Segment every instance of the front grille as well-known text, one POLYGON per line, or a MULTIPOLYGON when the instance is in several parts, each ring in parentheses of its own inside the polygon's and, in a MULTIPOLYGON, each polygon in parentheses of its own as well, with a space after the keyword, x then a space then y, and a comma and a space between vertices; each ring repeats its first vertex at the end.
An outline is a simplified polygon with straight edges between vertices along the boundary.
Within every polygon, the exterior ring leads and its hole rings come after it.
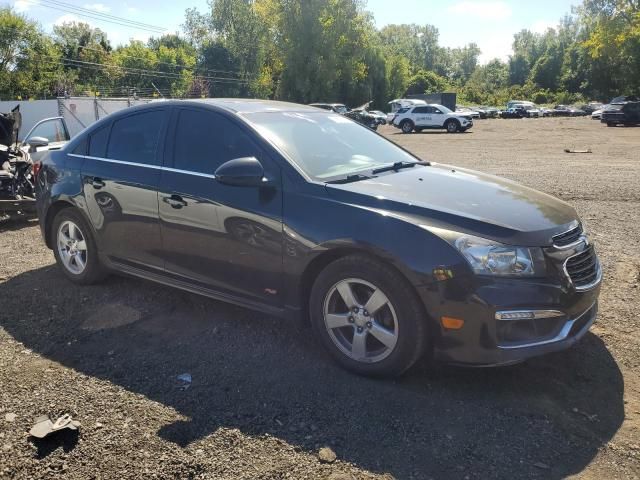
POLYGON ((583 233, 583 229, 581 225, 578 225, 577 227, 567 232, 562 233, 557 235, 553 237, 553 242, 555 246, 560 247, 564 247, 578 241, 583 233))
POLYGON ((598 259, 592 246, 589 246, 586 250, 568 259, 566 263, 566 271, 575 287, 583 287, 591 284, 598 278, 598 259))

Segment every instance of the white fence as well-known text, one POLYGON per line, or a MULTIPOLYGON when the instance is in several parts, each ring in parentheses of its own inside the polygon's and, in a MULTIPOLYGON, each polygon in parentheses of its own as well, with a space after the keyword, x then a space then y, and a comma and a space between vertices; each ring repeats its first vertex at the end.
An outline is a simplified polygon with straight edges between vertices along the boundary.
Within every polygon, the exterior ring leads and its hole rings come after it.
POLYGON ((151 100, 138 100, 123 98, 103 98, 72 97, 49 100, 21 101, 0 101, 0 112, 8 113, 19 104, 22 115, 22 127, 19 133, 19 140, 23 139, 36 123, 44 119, 61 116, 65 119, 72 138, 85 128, 100 119, 109 114, 132 106, 149 102, 151 100))

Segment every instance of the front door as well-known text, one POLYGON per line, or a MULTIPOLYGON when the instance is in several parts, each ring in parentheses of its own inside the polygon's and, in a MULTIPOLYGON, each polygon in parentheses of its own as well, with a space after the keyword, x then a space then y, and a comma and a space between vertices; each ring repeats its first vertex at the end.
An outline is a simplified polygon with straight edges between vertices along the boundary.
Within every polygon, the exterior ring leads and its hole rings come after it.
POLYGON ((177 108, 172 121, 171 134, 168 139, 159 195, 159 209, 166 271, 177 279, 205 289, 212 290, 230 298, 276 306, 281 304, 282 264, 282 195, 279 169, 254 142, 254 134, 237 120, 221 113, 195 107, 177 108), (223 162, 242 157, 256 157, 263 165, 272 187, 245 187, 224 185, 216 181, 214 173, 223 162))
POLYGON ((159 108, 121 117, 93 132, 89 138, 88 152, 81 168, 85 200, 93 226, 97 232, 101 251, 113 261, 137 268, 160 271, 163 267, 158 212, 158 190, 162 160, 161 140, 164 136, 170 110, 166 108, 159 108))
POLYGON ((40 161, 47 152, 55 150, 59 150, 70 141, 70 136, 64 120, 60 117, 45 119, 34 126, 24 139, 23 145, 29 145, 29 153, 32 161, 36 162, 40 161), (47 141, 40 144, 30 145, 30 141, 37 138, 47 141))
POLYGON ((446 115, 439 108, 432 106, 428 106, 429 112, 431 116, 431 126, 438 127, 442 127, 446 119, 446 115))

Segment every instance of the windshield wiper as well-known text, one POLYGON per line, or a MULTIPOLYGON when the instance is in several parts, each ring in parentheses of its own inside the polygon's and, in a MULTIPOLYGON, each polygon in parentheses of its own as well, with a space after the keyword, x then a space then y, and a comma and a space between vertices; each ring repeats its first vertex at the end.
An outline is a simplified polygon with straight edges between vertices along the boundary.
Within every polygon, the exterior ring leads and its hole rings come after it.
POLYGON ((363 180, 366 180, 371 178, 372 177, 360 174, 353 174, 351 175, 347 175, 346 177, 326 182, 328 184, 343 184, 355 182, 363 180))
POLYGON ((417 165, 425 165, 425 163, 419 162, 407 162, 401 161, 403 162, 397 162, 393 164, 388 166, 375 169, 371 172, 375 175, 381 173, 392 171, 397 171, 401 169, 409 168, 413 168, 417 165))

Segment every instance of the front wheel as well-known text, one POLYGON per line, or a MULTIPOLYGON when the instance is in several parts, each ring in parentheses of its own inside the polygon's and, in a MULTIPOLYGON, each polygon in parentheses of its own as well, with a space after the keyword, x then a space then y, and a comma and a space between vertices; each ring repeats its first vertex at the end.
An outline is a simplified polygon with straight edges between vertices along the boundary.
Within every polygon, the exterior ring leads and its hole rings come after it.
POLYGON ((414 129, 414 125, 411 121, 407 120, 404 120, 401 125, 401 129, 404 134, 408 134, 412 132, 414 129))
POLYGON ((394 269, 367 256, 353 255, 336 260, 324 269, 313 284, 310 301, 310 312, 314 330, 334 359, 346 369, 359 374, 373 376, 397 376, 409 369, 423 354, 427 340, 427 323, 423 309, 415 293, 405 279, 394 269))
POLYGON ((459 130, 459 126, 457 122, 455 121, 448 121, 446 125, 446 129, 448 133, 455 133, 459 130))
POLYGON ((91 230, 80 213, 72 208, 67 208, 60 211, 55 217, 52 230, 54 255, 57 263, 66 277, 76 284, 87 285, 96 283, 104 278, 106 272, 98 257, 98 250, 91 230))

